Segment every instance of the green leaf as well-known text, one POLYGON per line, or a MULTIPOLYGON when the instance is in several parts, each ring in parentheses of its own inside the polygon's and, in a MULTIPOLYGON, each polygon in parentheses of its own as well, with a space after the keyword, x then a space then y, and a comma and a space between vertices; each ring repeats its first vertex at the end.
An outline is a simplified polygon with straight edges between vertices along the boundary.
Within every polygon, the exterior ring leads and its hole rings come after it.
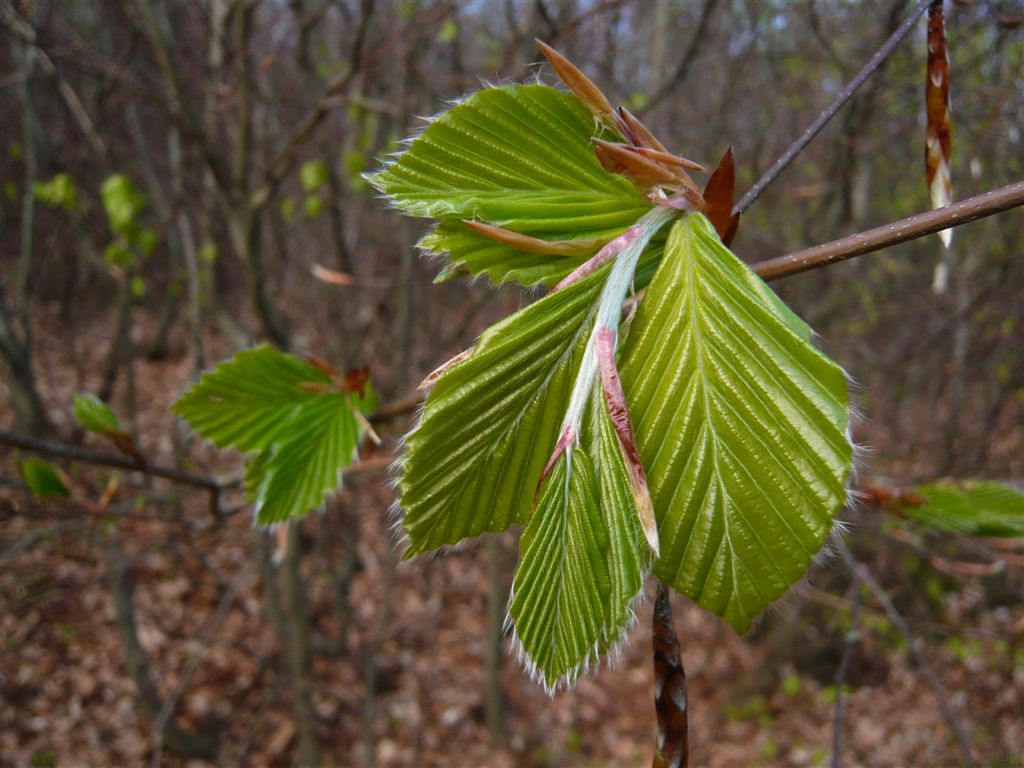
POLYGON ((623 637, 633 617, 633 605, 642 587, 644 572, 649 566, 649 551, 638 521, 627 473, 612 423, 598 385, 591 400, 589 425, 581 443, 559 457, 541 487, 539 502, 520 541, 521 558, 516 572, 509 609, 520 648, 526 655, 528 669, 551 693, 561 685, 572 686, 581 672, 623 637))
POLYGON ((368 413, 377 408, 377 396, 368 381, 362 394, 350 391, 316 367, 268 346, 242 352, 205 375, 171 408, 197 432, 220 447, 236 447, 248 453, 244 483, 247 501, 254 503, 257 523, 270 526, 305 514, 322 503, 325 495, 339 486, 342 470, 356 458, 360 442, 366 431, 366 419, 357 418, 357 412, 368 413))
POLYGON ((526 284, 554 284, 582 262, 582 257, 548 256, 537 258, 466 231, 460 220, 474 219, 547 240, 616 236, 652 207, 625 177, 604 171, 594 153, 590 139, 599 131, 591 114, 575 97, 541 85, 509 86, 480 91, 433 121, 390 166, 366 179, 407 214, 444 220, 439 227, 420 244, 429 250, 451 254, 452 261, 463 264, 473 274, 487 274, 495 284, 515 279, 526 284))
POLYGON ((300 173, 301 183, 304 191, 308 193, 316 190, 328 180, 329 174, 329 170, 326 164, 322 161, 308 161, 301 166, 300 173))
POLYGON ((59 469, 51 463, 37 459, 26 459, 20 463, 20 470, 25 483, 31 493, 35 496, 41 498, 67 498, 71 495, 59 469))
POLYGON ((73 407, 73 414, 79 425, 85 430, 106 435, 116 434, 122 432, 117 416, 107 404, 91 393, 82 393, 75 397, 73 407))
POLYGON ((755 616, 801 577, 831 529, 833 518, 844 503, 853 450, 847 435, 849 417, 846 384, 843 371, 810 343, 810 329, 783 304, 754 273, 723 246, 704 215, 691 215, 673 225, 661 263, 625 339, 620 361, 623 382, 658 521, 661 555, 654 567, 659 577, 709 610, 724 617, 739 633, 748 630, 755 616))
POLYGON ((38 200, 51 207, 61 207, 70 212, 76 209, 78 204, 77 193, 73 180, 67 173, 59 173, 47 182, 34 182, 33 187, 33 193, 38 200))
POLYGON ((291 425, 288 433, 280 436, 268 457, 257 456, 256 474, 261 475, 255 486, 255 500, 258 522, 263 525, 278 523, 303 514, 321 504, 325 495, 340 486, 342 469, 356 459, 361 430, 354 417, 352 399, 346 392, 318 396, 305 407, 291 425))
POLYGON ((135 231, 135 221, 146 205, 145 198, 136 188, 130 178, 119 173, 106 178, 101 188, 101 199, 108 216, 113 231, 130 239, 135 231))
POLYGON ((529 518, 537 481, 556 441, 594 313, 594 303, 606 275, 607 268, 542 299, 486 330, 470 356, 441 374, 426 401, 422 420, 408 436, 398 489, 409 545, 404 558, 487 531, 501 531, 513 523, 525 523, 529 518))
POLYGON ((322 198, 319 194, 313 193, 306 196, 303 201, 303 212, 305 217, 311 219, 318 217, 322 213, 324 204, 322 198))
POLYGON ((459 27, 458 23, 455 19, 449 18, 443 22, 437 34, 437 41, 440 43, 452 43, 458 38, 459 32, 459 27))
POLYGON ((247 452, 261 451, 289 434, 290 423, 299 409, 315 400, 319 395, 299 385, 306 384, 330 384, 330 378, 313 366, 267 345, 242 352, 206 374, 171 407, 174 412, 189 423, 198 434, 222 448, 234 447, 247 452))
POLYGON ((1016 537, 1024 535, 1024 493, 1004 484, 993 482, 967 480, 958 482, 924 485, 914 489, 913 495, 923 497, 923 504, 904 504, 900 509, 907 517, 920 524, 951 533, 982 537, 1016 537))

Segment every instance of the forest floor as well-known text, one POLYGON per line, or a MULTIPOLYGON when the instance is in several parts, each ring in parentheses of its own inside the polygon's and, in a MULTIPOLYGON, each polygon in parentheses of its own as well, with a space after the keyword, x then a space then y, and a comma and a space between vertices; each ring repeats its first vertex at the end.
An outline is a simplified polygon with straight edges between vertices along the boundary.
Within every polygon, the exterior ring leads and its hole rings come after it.
MULTIPOLYGON (((134 601, 139 633, 163 698, 170 696, 193 658, 200 662, 181 693, 178 724, 219 734, 218 766, 284 766, 297 764, 296 733, 283 652, 269 624, 255 551, 257 536, 247 510, 212 525, 205 495, 124 473, 114 506, 124 517, 84 515, 72 505, 42 509, 22 492, 13 461, 0 461, 0 766, 146 765, 155 761, 152 720, 141 710, 125 660, 110 589, 110 552, 115 543, 124 550, 135 587, 134 601)), ((303 573, 312 621, 312 691, 325 765, 359 766, 649 766, 655 737, 649 631, 651 599, 639 608, 638 623, 614 664, 582 679, 574 691, 549 698, 507 655, 499 675, 505 703, 504 738, 497 745, 485 720, 489 555, 499 558, 502 593, 506 595, 516 557, 515 535, 501 536, 494 548, 476 545, 446 556, 399 564, 390 529, 390 497, 384 471, 356 476, 326 513, 303 521, 303 573), (351 537, 357 537, 344 620, 333 575, 351 537)), ((672 599, 689 683, 692 766, 829 765, 832 757, 837 672, 853 616, 850 572, 835 558, 812 568, 808 578, 745 638, 677 595, 672 599)), ((923 536, 867 507, 850 514, 850 545, 905 616, 981 766, 1020 765, 1024 751, 1024 571, 1019 544, 970 542, 943 536, 923 536), (1006 569, 973 568, 1005 551, 1006 569)), ((878 603, 865 593, 851 665, 842 690, 842 755, 844 766, 951 766, 964 764, 957 740, 944 720, 938 698, 878 603)), ((188 382, 188 362, 184 358, 137 364, 141 442, 152 461, 173 465, 178 433, 166 408, 188 382)), ((71 435, 70 404, 75 391, 94 385, 95 353, 72 365, 42 333, 40 376, 61 435, 71 435)), ((188 447, 197 472, 232 472, 241 463, 193 442, 188 447)), ((97 493, 110 473, 81 465, 68 469, 84 489, 97 493)), ((208 765, 163 751, 161 765, 208 765)))

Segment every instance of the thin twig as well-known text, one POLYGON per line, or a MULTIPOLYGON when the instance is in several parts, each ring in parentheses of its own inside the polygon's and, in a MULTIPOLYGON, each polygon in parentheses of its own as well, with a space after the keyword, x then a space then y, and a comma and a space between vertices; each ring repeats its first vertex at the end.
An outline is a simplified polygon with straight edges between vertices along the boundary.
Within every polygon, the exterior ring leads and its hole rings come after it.
POLYGON ((981 218, 1024 205, 1024 180, 950 205, 916 215, 869 230, 783 256, 755 263, 751 267, 763 280, 770 281, 802 272, 823 267, 981 218))
POLYGON ((835 702, 833 722, 833 731, 832 768, 841 768, 841 751, 843 707, 843 690, 854 650, 860 639, 859 628, 862 601, 860 587, 860 576, 854 571, 851 587, 851 600, 852 604, 850 626, 845 638, 844 650, 835 680, 835 702))
POLYGON ((129 470, 164 478, 183 484, 203 488, 213 493, 218 493, 236 485, 238 481, 233 479, 225 480, 207 476, 197 475, 173 468, 158 466, 117 454, 103 453, 60 441, 32 437, 27 435, 0 430, 0 444, 54 457, 129 470))
POLYGON ((837 544, 838 550, 855 575, 861 579, 882 606, 890 621, 903 636, 920 672, 934 693, 945 721, 956 737, 966 766, 973 768, 977 765, 971 750, 969 738, 948 701, 941 683, 932 671, 927 659, 918 647, 912 630, 886 593, 874 578, 866 566, 856 559, 844 542, 840 540, 837 544))
POLYGON ((783 171, 815 137, 849 100, 863 84, 885 61, 892 52, 907 35, 931 2, 931 0, 920 0, 908 16, 835 99, 804 132, 746 193, 734 208, 734 213, 743 213, 754 203, 761 194, 783 171))

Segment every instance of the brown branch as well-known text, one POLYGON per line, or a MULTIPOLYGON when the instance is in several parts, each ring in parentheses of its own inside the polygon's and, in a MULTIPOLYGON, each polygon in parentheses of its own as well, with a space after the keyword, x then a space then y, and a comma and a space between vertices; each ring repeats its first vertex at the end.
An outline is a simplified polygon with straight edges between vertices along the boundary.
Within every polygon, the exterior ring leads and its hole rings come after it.
MULTIPOLYGON (((988 216, 1024 205, 1024 180, 953 204, 949 206, 913 216, 831 242, 752 264, 753 271, 766 281, 772 281, 803 272, 820 268, 988 216)), ((366 418, 375 426, 412 413, 425 400, 425 394, 418 390, 384 406, 366 418)))
POLYGON ((321 124, 331 111, 345 104, 346 100, 338 95, 345 93, 363 69, 363 55, 371 18, 374 10, 374 0, 361 0, 360 16, 347 71, 328 82, 319 101, 295 127, 282 148, 269 163, 262 182, 253 195, 250 205, 252 210, 262 209, 270 200, 284 179, 297 163, 306 140, 321 124))
POLYGON ((994 214, 1024 205, 1024 180, 1004 187, 972 197, 945 207, 919 214, 844 238, 779 257, 755 263, 751 267, 763 280, 770 281, 826 266, 994 214))
POLYGON ((856 92, 885 61, 892 52, 913 28, 916 22, 933 0, 920 0, 909 15, 870 59, 856 76, 844 88, 836 98, 786 151, 758 180, 736 205, 734 212, 743 213, 751 206, 768 186, 772 183, 852 97, 856 92))
POLYGON ((197 475, 173 468, 152 465, 142 461, 115 454, 99 452, 75 445, 54 440, 37 438, 26 435, 0 430, 0 445, 6 445, 24 450, 74 461, 82 461, 93 464, 108 466, 165 478, 183 484, 202 488, 216 494, 238 484, 236 480, 223 480, 207 476, 197 475))
POLYGON ((935 695, 944 719, 958 741, 965 765, 974 768, 977 764, 972 753, 968 737, 947 699, 941 683, 932 671, 927 659, 917 645, 915 636, 907 622, 898 611, 885 591, 874 578, 866 566, 857 560, 843 541, 839 540, 837 544, 838 550, 855 576, 865 584, 881 605, 890 621, 903 636, 919 670, 935 695))

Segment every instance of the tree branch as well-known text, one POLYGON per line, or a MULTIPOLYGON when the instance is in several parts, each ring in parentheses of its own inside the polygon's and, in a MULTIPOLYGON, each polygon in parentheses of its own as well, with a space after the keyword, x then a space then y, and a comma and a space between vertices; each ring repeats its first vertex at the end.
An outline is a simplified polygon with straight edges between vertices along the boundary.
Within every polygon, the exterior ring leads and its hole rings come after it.
POLYGON ((75 460, 139 472, 168 479, 178 483, 199 487, 214 493, 218 493, 237 484, 234 480, 222 480, 212 477, 197 475, 173 468, 157 466, 116 454, 105 453, 58 441, 31 437, 26 435, 0 430, 0 444, 69 460, 75 460))
POLYGON ((768 186, 772 183, 852 97, 856 92, 885 61, 892 52, 913 28, 916 22, 925 11, 932 0, 920 0, 909 15, 870 59, 856 76, 844 88, 835 99, 787 150, 761 177, 741 199, 734 208, 734 213, 743 213, 751 206, 768 186))
POLYGON ((948 206, 916 215, 869 230, 783 256, 755 263, 750 266, 763 280, 770 281, 829 265, 1001 212, 1024 205, 1024 180, 964 200, 948 206))

